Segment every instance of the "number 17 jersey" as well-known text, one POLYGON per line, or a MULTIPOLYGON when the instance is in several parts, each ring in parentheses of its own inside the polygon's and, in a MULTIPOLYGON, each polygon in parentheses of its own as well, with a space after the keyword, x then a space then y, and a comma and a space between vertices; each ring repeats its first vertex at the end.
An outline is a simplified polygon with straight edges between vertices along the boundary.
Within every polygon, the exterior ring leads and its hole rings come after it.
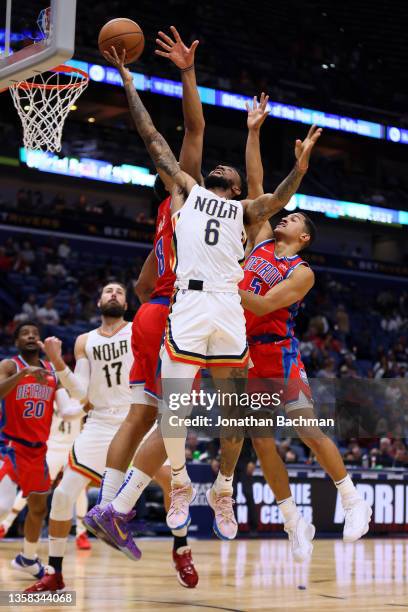
POLYGON ((95 412, 102 411, 109 409, 129 408, 132 400, 129 384, 129 376, 133 361, 133 356, 131 346, 131 337, 132 323, 125 322, 114 334, 107 336, 99 329, 92 330, 88 334, 85 350, 90 366, 90 380, 88 390, 88 399, 95 412))

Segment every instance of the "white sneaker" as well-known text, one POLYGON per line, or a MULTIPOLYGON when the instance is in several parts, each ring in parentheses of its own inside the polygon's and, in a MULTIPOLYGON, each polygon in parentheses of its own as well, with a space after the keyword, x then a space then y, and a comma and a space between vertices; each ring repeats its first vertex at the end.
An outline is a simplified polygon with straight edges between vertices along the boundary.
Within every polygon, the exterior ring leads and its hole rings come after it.
POLYGON ((313 544, 311 543, 315 534, 315 528, 313 524, 309 523, 300 515, 292 522, 284 523, 284 530, 288 535, 294 560, 300 562, 309 561, 311 557, 313 549, 313 544))
POLYGON ((20 552, 11 562, 11 566, 15 569, 23 572, 40 579, 44 574, 45 567, 37 556, 35 560, 26 559, 20 552))
POLYGON ((372 513, 372 509, 368 503, 365 500, 359 499, 347 508, 344 508, 345 516, 345 520, 343 534, 343 542, 355 542, 367 533, 369 528, 369 525, 372 513))

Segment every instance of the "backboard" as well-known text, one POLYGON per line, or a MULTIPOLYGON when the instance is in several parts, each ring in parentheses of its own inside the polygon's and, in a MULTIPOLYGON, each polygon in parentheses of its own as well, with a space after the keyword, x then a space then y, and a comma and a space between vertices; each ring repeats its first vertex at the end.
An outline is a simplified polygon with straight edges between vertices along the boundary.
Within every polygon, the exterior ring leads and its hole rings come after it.
POLYGON ((2 20, 4 15, 0 14, 0 32, 2 36, 0 40, 1 51, 0 56, 0 90, 64 63, 74 55, 75 39, 76 0, 5 0, 6 6, 3 25, 2 20))

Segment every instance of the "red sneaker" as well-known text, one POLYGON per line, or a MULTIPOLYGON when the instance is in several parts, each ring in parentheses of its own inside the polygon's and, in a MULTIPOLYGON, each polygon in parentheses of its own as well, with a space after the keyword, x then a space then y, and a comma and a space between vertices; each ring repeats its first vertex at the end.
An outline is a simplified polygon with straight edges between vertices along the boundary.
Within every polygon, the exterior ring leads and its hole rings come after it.
POLYGON ((177 573, 177 577, 181 585, 187 588, 194 588, 198 585, 199 577, 197 571, 196 571, 192 557, 191 549, 186 547, 178 549, 183 552, 179 553, 173 549, 173 560, 177 573))
POLYGON ((2 539, 6 536, 7 532, 7 531, 3 524, 0 524, 0 539, 2 539))
POLYGON ((77 549, 82 550, 89 550, 92 548, 91 543, 86 532, 82 532, 79 536, 76 537, 76 545, 77 549))
POLYGON ((65 588, 63 577, 61 572, 56 572, 54 568, 50 566, 46 566, 44 576, 30 587, 24 590, 25 593, 48 592, 62 592, 65 588))

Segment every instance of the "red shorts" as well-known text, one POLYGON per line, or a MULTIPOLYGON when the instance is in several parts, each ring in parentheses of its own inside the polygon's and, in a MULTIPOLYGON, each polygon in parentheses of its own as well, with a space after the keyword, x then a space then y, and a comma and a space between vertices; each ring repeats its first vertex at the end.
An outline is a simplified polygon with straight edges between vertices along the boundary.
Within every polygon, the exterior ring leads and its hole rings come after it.
MULTIPOLYGON (((301 391, 304 395, 308 403, 312 403, 312 395, 305 370, 298 347, 298 342, 296 337, 278 342, 250 344, 250 357, 254 367, 249 368, 248 379, 268 379, 272 382, 264 384, 274 392, 277 392, 278 388, 281 395, 281 401, 289 410, 291 402, 295 410, 301 391)), ((248 387, 253 391, 266 391, 266 387, 261 389, 255 388, 259 385, 254 383, 248 387)))
POLYGON ((132 349, 134 358, 134 362, 130 374, 130 385, 139 385, 143 384, 145 392, 157 399, 160 393, 157 382, 159 377, 158 364, 159 366, 159 354, 164 335, 165 326, 169 311, 169 298, 162 298, 155 298, 151 301, 142 305, 137 312, 134 318, 132 326, 132 349))
POLYGON ((0 469, 0 482, 4 477, 8 475, 12 481, 16 483, 21 490, 24 497, 26 497, 31 493, 45 493, 49 491, 51 486, 51 481, 47 464, 46 459, 47 448, 46 444, 38 448, 27 446, 14 441, 8 441, 0 447, 0 459, 3 463, 0 469))

